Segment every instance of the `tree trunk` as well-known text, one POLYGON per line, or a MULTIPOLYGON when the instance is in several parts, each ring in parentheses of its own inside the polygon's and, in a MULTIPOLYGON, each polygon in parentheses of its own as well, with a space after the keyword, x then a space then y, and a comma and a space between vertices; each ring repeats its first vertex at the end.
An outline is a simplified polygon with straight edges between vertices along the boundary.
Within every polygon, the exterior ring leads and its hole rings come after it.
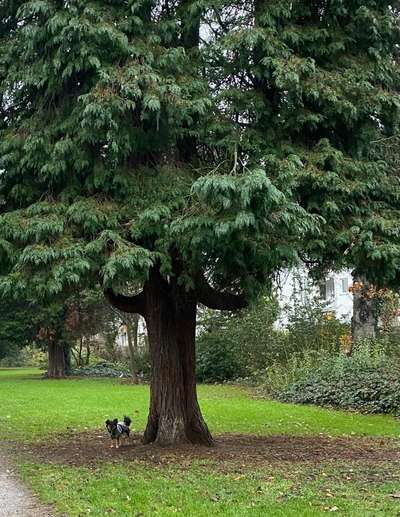
POLYGON ((353 306, 352 329, 352 340, 355 344, 364 340, 371 340, 376 338, 377 326, 377 317, 375 307, 375 300, 372 291, 372 285, 362 276, 354 276, 353 291, 353 306))
POLYGON ((65 353, 63 345, 55 341, 51 341, 48 345, 48 369, 47 376, 50 378, 61 378, 65 377, 65 353))
POLYGON ((82 366, 83 362, 82 357, 83 341, 83 337, 81 336, 79 340, 78 358, 78 362, 77 366, 79 367, 82 366))
POLYGON ((245 295, 219 291, 209 284, 201 270, 194 277, 194 291, 186 291, 179 281, 183 270, 178 254, 174 252, 174 276, 165 280, 157 267, 152 268, 141 292, 133 296, 115 293, 112 288, 106 288, 104 294, 112 305, 123 312, 142 315, 145 319, 148 333, 149 347, 152 363, 152 377, 150 389, 150 410, 144 437, 144 443, 154 442, 161 445, 169 445, 186 442, 210 445, 214 442, 202 417, 197 398, 195 372, 195 337, 197 301, 211 308, 221 310, 238 310, 248 306, 245 295))
POLYGON ((87 337, 86 340, 86 352, 85 365, 89 365, 90 361, 91 350, 90 349, 90 341, 87 337))
POLYGON ((186 442, 210 445, 214 442, 201 414, 197 398, 195 374, 195 338, 196 316, 196 299, 176 286, 171 286, 158 275, 152 275, 145 287, 146 319, 152 363, 152 377, 150 391, 150 411, 144 437, 144 443, 154 442, 160 445, 169 445, 186 442))
POLYGON ((138 378, 135 357, 137 353, 138 332, 139 316, 137 313, 130 318, 128 316, 125 320, 127 330, 127 334, 129 354, 129 361, 131 377, 134 384, 138 384, 138 378), (132 333, 133 335, 133 341, 132 338, 132 333))
POLYGON ((65 341, 63 345, 64 359, 64 375, 70 375, 71 371, 71 349, 70 345, 66 342, 65 341))

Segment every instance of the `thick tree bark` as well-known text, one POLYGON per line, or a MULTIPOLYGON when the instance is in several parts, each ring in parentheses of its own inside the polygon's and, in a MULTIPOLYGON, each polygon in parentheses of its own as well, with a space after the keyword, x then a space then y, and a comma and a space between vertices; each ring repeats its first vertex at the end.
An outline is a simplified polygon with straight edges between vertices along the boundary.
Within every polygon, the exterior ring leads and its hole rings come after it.
POLYGON ((185 293, 183 289, 175 285, 171 286, 157 274, 152 274, 145 288, 147 314, 146 319, 152 363, 150 411, 144 437, 144 443, 154 442, 161 445, 169 445, 186 442, 210 445, 214 442, 203 419, 197 399, 195 373, 195 349, 196 303, 193 293, 185 293))
POLYGON ((353 306, 352 329, 352 340, 355 344, 364 340, 371 340, 376 338, 377 328, 377 317, 375 309, 375 301, 373 296, 371 296, 371 285, 364 276, 354 276, 353 291, 353 306))
POLYGON ((48 369, 47 376, 50 378, 61 378, 65 377, 66 370, 64 346, 56 341, 50 341, 48 344, 48 369))

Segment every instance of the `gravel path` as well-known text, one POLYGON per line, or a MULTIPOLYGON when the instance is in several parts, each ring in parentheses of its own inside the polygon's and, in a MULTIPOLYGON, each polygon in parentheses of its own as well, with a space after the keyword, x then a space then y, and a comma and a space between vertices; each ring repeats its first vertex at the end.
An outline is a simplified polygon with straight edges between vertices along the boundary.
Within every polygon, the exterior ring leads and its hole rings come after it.
POLYGON ((53 514, 49 508, 44 506, 36 500, 21 483, 14 470, 2 451, 0 451, 0 517, 52 517, 53 514))

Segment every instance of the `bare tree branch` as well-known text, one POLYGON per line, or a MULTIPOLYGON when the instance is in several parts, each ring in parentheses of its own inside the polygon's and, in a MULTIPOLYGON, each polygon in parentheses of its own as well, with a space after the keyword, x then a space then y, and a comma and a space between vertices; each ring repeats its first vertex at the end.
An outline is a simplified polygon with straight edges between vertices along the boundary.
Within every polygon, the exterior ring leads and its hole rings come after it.
POLYGON ((119 294, 114 293, 112 289, 108 288, 103 292, 106 298, 112 306, 124 312, 140 314, 140 315, 145 316, 145 300, 143 292, 141 292, 134 296, 127 296, 119 294))
POLYGON ((243 294, 235 294, 219 291, 210 286, 206 279, 202 276, 199 276, 196 282, 196 292, 198 301, 209 308, 219 310, 237 310, 242 309, 248 306, 248 303, 243 294))

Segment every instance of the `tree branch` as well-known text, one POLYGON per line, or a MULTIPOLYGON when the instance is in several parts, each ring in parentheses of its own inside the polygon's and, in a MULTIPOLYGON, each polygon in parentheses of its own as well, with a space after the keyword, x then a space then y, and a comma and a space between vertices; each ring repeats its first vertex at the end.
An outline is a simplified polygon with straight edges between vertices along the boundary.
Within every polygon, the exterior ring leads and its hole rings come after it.
POLYGON ((196 292, 198 301, 209 308, 219 310, 239 310, 247 307, 248 303, 243 294, 235 294, 218 291, 208 284, 205 278, 201 276, 197 279, 196 286, 196 292))
POLYGON ((139 314, 143 316, 145 315, 145 300, 143 292, 141 292, 134 296, 128 296, 116 294, 110 287, 103 292, 106 298, 112 306, 124 312, 130 313, 134 313, 139 314))

